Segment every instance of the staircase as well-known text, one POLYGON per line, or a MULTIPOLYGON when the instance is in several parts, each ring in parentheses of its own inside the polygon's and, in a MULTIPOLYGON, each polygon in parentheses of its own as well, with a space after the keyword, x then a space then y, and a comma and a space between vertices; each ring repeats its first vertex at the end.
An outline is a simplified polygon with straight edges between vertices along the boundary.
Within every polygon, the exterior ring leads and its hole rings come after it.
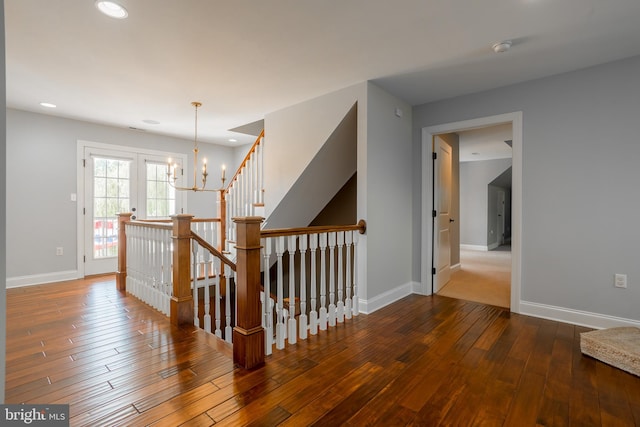
MULTIPOLYGON (((358 235, 365 232, 364 220, 352 225, 264 229, 265 206, 264 193, 264 130, 256 140, 226 188, 220 191, 219 218, 197 221, 190 215, 173 216, 172 225, 130 220, 130 214, 121 214, 120 239, 124 253, 119 255, 118 288, 124 289, 168 315, 174 325, 193 324, 233 345, 234 359, 242 367, 251 368, 264 363, 264 356, 272 353, 274 347, 282 349, 330 327, 335 327, 358 314, 357 251, 358 235), (272 279, 270 271, 278 272, 272 279)), ((304 180, 317 181, 325 175, 331 187, 341 188, 353 175, 355 167, 355 141, 350 145, 343 141, 354 138, 355 106, 314 159, 291 191, 315 199, 318 181, 308 185, 304 180), (327 169, 327 160, 339 158, 344 164, 334 172, 327 169)), ((312 207, 316 215, 338 190, 321 195, 325 202, 303 203, 304 208, 312 207)), ((276 218, 289 203, 288 199, 270 214, 276 218)), ((308 216, 308 209, 290 207, 308 216)))

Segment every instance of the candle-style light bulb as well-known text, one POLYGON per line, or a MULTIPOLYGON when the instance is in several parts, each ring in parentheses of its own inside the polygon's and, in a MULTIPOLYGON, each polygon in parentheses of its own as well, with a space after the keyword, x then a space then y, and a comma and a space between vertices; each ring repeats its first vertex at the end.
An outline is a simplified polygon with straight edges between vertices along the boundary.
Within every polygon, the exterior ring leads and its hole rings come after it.
POLYGON ((225 180, 226 166, 225 164, 222 164, 221 170, 222 168, 222 172, 221 176, 222 180, 225 180))

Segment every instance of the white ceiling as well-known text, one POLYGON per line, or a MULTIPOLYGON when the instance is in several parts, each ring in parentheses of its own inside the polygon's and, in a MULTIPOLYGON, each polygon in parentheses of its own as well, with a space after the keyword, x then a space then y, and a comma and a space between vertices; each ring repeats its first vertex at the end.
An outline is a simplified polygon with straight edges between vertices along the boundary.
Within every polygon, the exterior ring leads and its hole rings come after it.
POLYGON ((512 158, 512 147, 505 142, 512 140, 512 127, 511 123, 503 124, 456 132, 459 136, 459 161, 463 162, 489 160, 495 159, 512 158))
POLYGON ((130 13, 126 20, 115 20, 98 13, 93 0, 5 0, 7 103, 8 107, 187 138, 193 138, 193 100, 204 103, 199 112, 199 136, 202 141, 229 144, 228 138, 238 139, 235 145, 251 142, 255 138, 227 131, 263 119, 266 113, 369 79, 413 105, 538 78, 640 54, 640 1, 634 0, 271 0, 267 1, 175 0, 120 0, 130 13), (513 40, 513 48, 508 53, 494 54, 490 45, 505 39, 513 40), (46 110, 38 104, 44 100, 59 105, 55 110, 46 110), (161 124, 147 124, 142 120, 155 120, 161 124))

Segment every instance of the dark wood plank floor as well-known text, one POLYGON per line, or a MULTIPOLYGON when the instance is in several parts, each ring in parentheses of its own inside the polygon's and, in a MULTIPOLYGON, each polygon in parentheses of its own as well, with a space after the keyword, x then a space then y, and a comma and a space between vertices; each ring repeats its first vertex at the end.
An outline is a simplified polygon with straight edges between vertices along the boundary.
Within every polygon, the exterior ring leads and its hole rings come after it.
POLYGON ((134 298, 117 293, 112 276, 7 290, 7 403, 70 403, 71 426, 158 426, 226 426, 339 426, 451 425, 514 426, 640 426, 640 379, 580 354, 578 334, 586 329, 566 324, 512 314, 502 309, 443 297, 411 296, 367 316, 361 315, 334 329, 270 356, 265 367, 250 372, 234 369, 228 348, 196 330, 171 327, 167 319, 134 298))

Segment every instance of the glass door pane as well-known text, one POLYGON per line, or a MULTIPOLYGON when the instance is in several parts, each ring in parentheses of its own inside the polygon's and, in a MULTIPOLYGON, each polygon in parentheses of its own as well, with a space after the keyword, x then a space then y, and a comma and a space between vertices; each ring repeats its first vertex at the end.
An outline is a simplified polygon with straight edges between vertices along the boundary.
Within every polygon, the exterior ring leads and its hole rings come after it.
POLYGON ((161 163, 148 160, 146 162, 146 186, 145 190, 146 198, 146 218, 151 219, 165 219, 177 213, 176 196, 176 190, 168 184, 167 176, 168 170, 168 164, 165 162, 161 163))
POLYGON ((93 243, 93 258, 97 259, 117 256, 118 230, 118 219, 117 214, 123 212, 129 212, 130 208, 131 168, 131 160, 97 157, 93 157, 93 164, 93 243))

